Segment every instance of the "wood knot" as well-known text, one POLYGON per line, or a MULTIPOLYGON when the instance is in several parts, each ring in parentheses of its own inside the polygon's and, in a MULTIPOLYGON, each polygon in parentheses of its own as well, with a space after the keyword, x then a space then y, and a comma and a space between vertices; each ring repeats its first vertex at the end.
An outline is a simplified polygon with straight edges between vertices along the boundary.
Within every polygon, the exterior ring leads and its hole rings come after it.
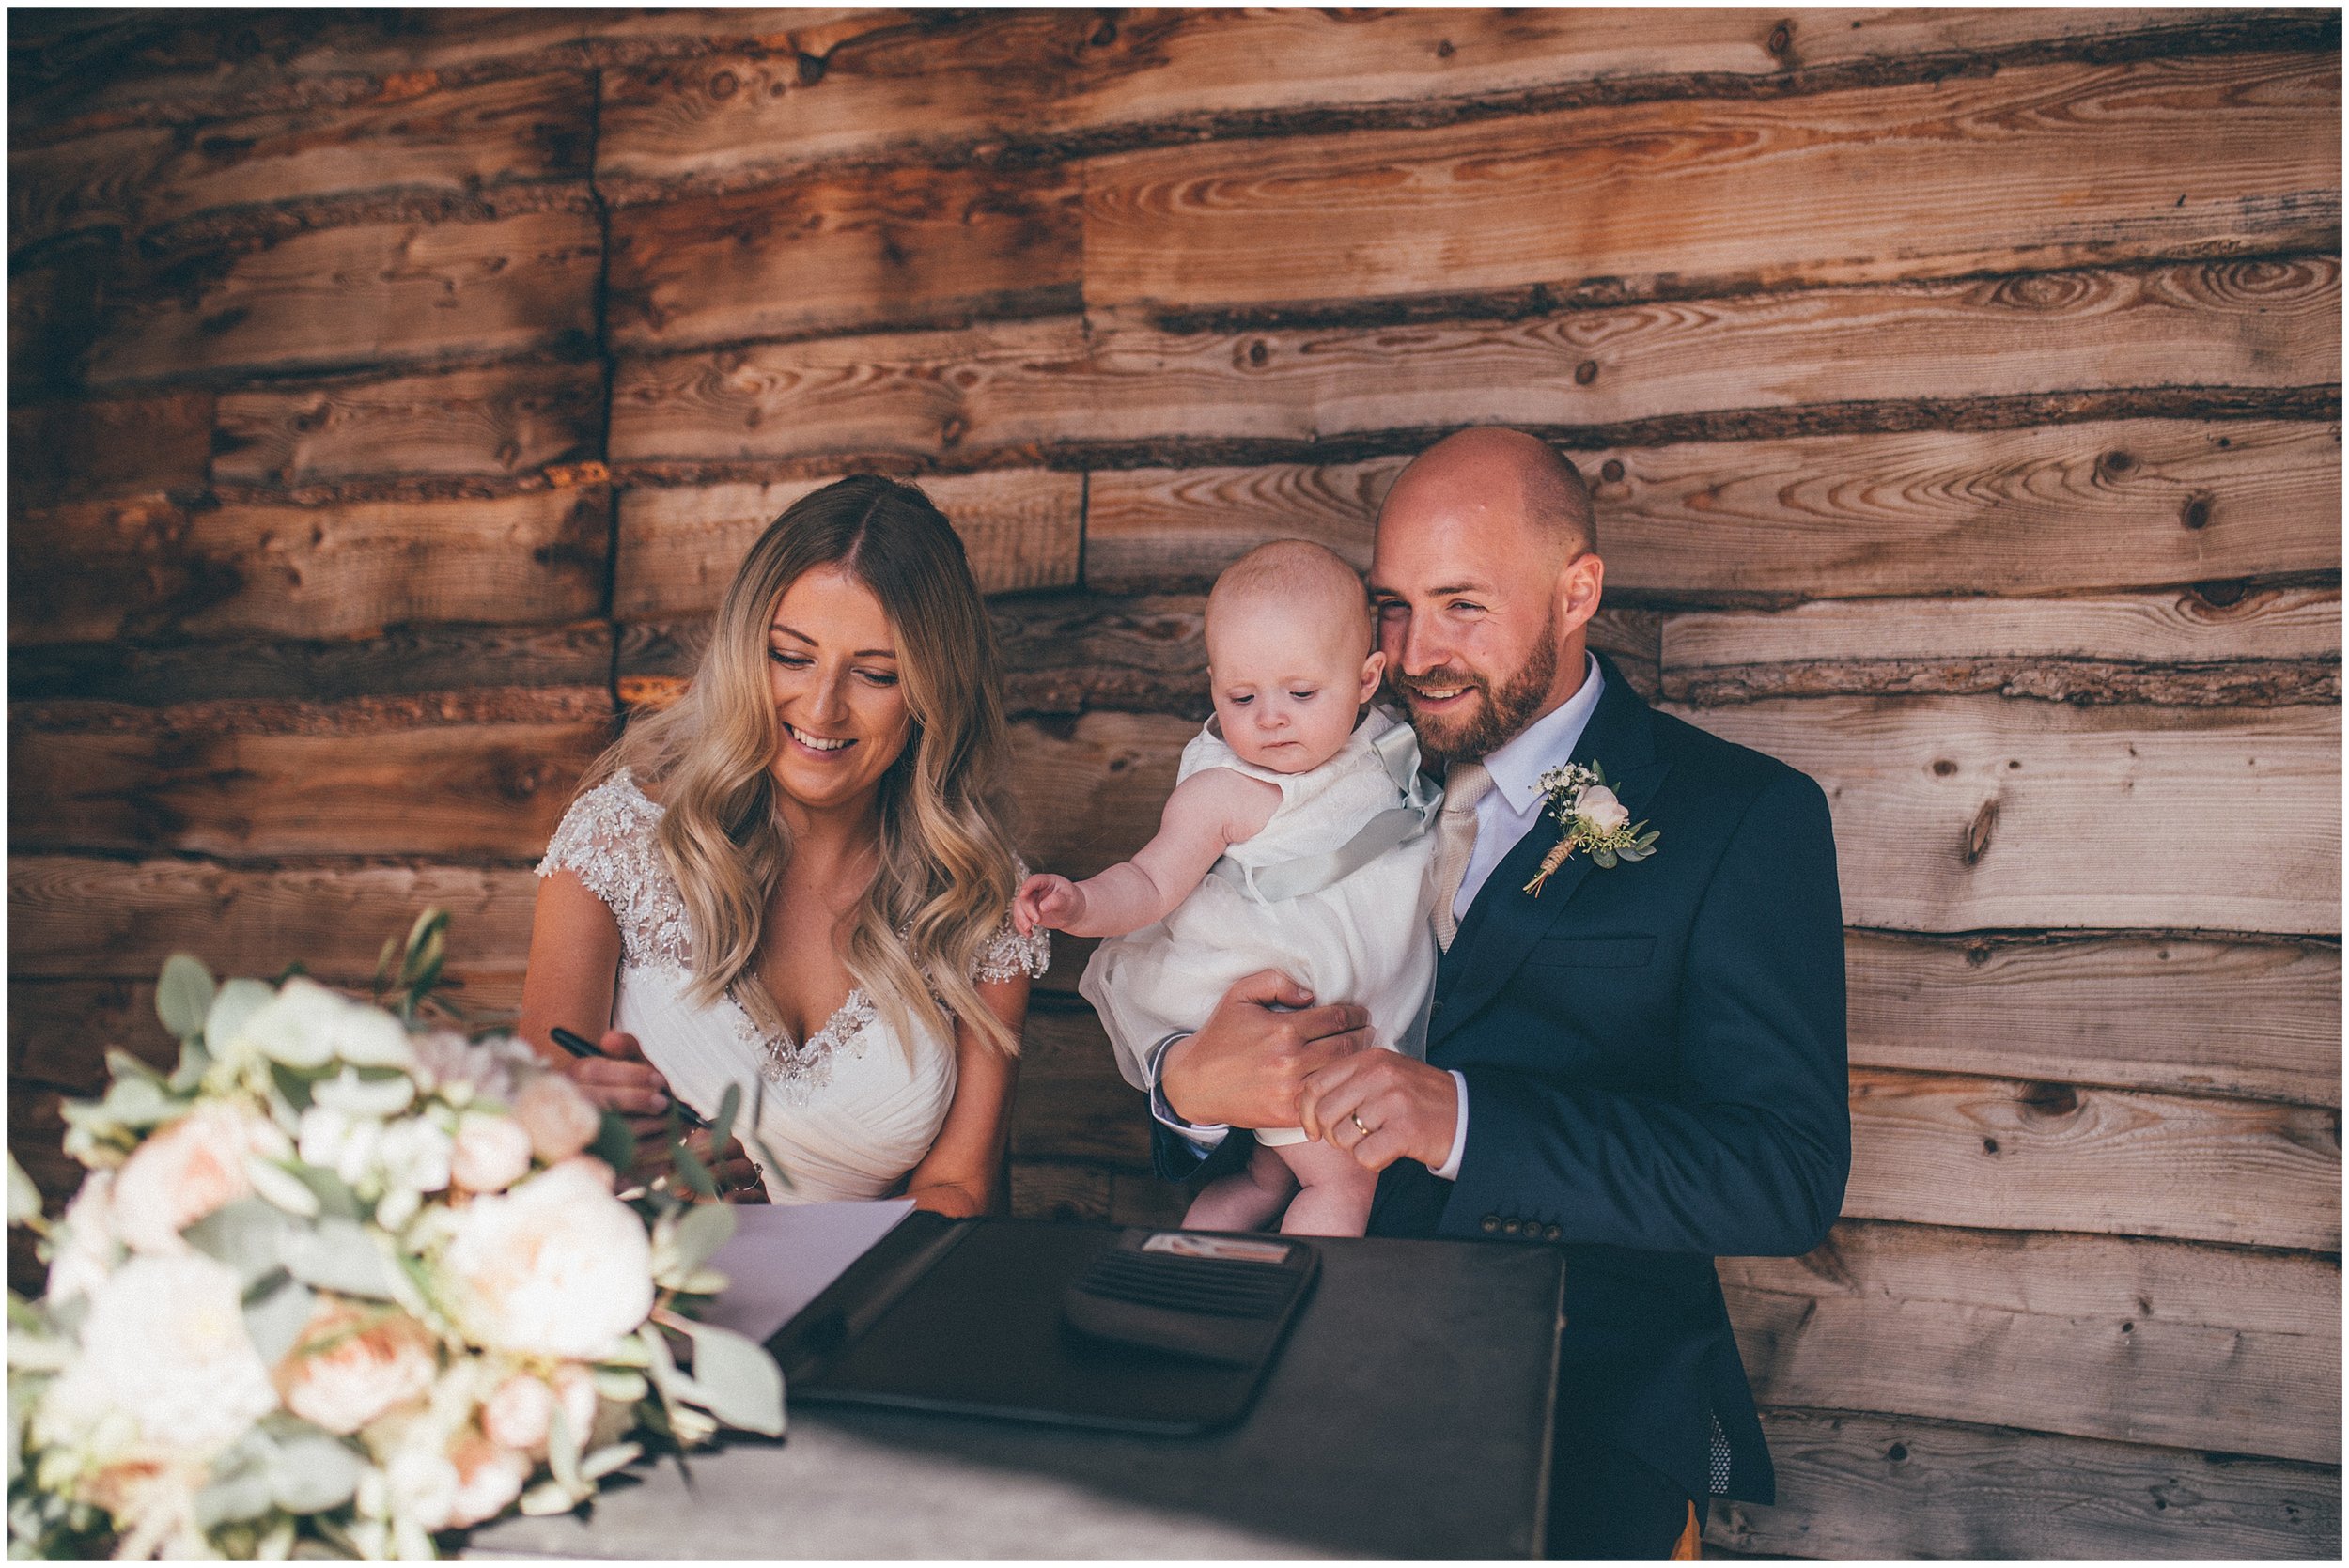
POLYGON ((739 79, 730 70, 722 70, 713 75, 708 85, 708 91, 712 98, 722 101, 732 97, 739 90, 739 79))
POLYGON ((1999 812, 1998 802, 1995 798, 1983 802, 1968 826, 1961 856, 1963 863, 1969 868, 1978 864, 1986 853, 1999 812))
POLYGON ((1104 19, 1089 38, 1088 41, 1092 47, 1106 48, 1116 40, 1119 32, 1113 21, 1104 19))
POLYGON ((950 447, 957 445, 967 431, 967 423, 959 417, 954 417, 945 422, 941 431, 941 444, 950 447))
POLYGON ((1455 52, 1455 47, 1449 39, 1439 40, 1435 53, 1438 58, 1447 59, 1453 56, 1455 52))
POLYGON ((1986 1155, 1997 1156, 2001 1150, 1996 1138, 1983 1138, 1983 1151, 1986 1155))
POLYGON ((812 86, 819 83, 826 73, 827 62, 822 56, 802 53, 797 58, 797 73, 800 84, 803 86, 812 86))
POLYGON ((2188 590, 2190 608, 2197 606, 2206 609, 2231 609, 2242 603, 2251 591, 2249 583, 2240 580, 2226 580, 2192 584, 2188 590))
POLYGON ((1261 338, 1251 343, 1248 351, 1248 360, 1251 365, 1260 367, 1266 365, 1269 358, 1268 345, 1261 338))
POLYGON ((2123 449, 2116 449, 2105 454, 2100 460, 2100 465, 2108 474, 2123 475, 2133 471, 2138 461, 2134 455, 2123 449))
POLYGON ((1782 59, 1790 53, 1792 44, 1791 28, 1789 23, 1781 22, 1769 33, 1766 45, 1768 53, 1782 59))
POLYGON ((1574 372, 1574 380, 1579 385, 1587 386, 1595 380, 1598 372, 1598 367, 1595 360, 1586 359, 1579 364, 1574 372))
POLYGON ((2018 1100, 2023 1109, 2032 1115, 2050 1118, 2069 1115, 2077 1110, 2079 1104, 2077 1092, 2072 1085, 2059 1083, 2034 1082, 2026 1087, 2018 1100))
POLYGON ((2206 527, 2210 520, 2211 507, 2209 498, 2198 495, 2188 499, 2181 512, 2181 523, 2189 531, 2199 531, 2206 527))
POLYGON ((1937 777, 1952 777, 1958 771, 1958 767, 1953 761, 1947 759, 1937 759, 1932 765, 1932 771, 1937 777))
POLYGON ((1904 1443, 1894 1442, 1887 1451, 1886 1456, 1889 1461, 1896 1464, 1905 1462, 1908 1457, 1908 1451, 1904 1443))
POLYGON ((1619 459, 1610 458, 1603 463, 1600 470, 1600 476, 1603 482, 1611 484, 1621 482, 1625 476, 1625 466, 1619 459))

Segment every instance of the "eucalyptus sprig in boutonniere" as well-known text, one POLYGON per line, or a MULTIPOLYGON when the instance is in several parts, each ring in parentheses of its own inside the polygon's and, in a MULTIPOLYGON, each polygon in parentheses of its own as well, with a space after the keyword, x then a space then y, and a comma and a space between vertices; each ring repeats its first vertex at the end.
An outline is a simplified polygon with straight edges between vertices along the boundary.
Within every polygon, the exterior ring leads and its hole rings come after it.
POLYGON ((1585 851, 1599 868, 1612 868, 1620 862, 1635 862, 1652 856, 1660 831, 1647 830, 1646 822, 1630 823, 1628 811, 1607 785, 1603 770, 1595 761, 1589 768, 1571 763, 1547 769, 1538 780, 1546 800, 1546 813, 1559 822, 1563 831, 1560 840, 1547 852, 1535 876, 1522 888, 1524 893, 1537 896, 1549 877, 1566 863, 1578 847, 1585 851))

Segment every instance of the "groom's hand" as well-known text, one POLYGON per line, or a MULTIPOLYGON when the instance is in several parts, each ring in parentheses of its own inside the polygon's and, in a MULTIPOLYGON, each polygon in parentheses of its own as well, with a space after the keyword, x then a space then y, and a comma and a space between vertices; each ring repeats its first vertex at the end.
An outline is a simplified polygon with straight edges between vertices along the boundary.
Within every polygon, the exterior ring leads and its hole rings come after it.
POLYGON ((1400 1158, 1411 1158, 1434 1170, 1450 1157, 1457 1118, 1457 1085, 1451 1073, 1392 1051, 1374 1050, 1342 1060, 1313 1074, 1303 1086, 1300 1125, 1312 1137, 1330 1142, 1352 1155, 1360 1164, 1376 1172, 1400 1158))
POLYGON ((1195 1125, 1223 1124, 1250 1127, 1299 1126, 1299 1092, 1307 1075, 1370 1048, 1367 1010, 1348 1002, 1315 1007, 1312 993, 1276 970, 1265 970, 1236 983, 1198 1032, 1169 1048, 1161 1063, 1159 1086, 1174 1114, 1195 1125))

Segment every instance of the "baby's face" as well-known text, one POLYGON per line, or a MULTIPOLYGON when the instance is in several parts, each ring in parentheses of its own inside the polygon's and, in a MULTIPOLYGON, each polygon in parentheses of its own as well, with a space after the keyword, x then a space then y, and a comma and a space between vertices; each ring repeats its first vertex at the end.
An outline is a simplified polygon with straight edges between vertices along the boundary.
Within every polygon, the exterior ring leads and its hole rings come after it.
POLYGON ((1361 705, 1376 694, 1383 656, 1356 648, 1352 633, 1316 623, 1309 613, 1265 605, 1217 615, 1207 634, 1212 697, 1225 739, 1243 761, 1281 773, 1302 773, 1330 759, 1344 747, 1355 725, 1361 705))

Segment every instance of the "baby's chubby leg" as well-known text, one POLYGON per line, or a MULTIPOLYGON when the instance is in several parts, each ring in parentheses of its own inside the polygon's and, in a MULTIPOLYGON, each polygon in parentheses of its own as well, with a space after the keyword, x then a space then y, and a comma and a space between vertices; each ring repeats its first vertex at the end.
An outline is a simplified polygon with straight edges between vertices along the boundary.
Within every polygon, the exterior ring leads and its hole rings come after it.
POLYGON ((1280 1216, 1297 1185, 1289 1167, 1274 1150, 1259 1143, 1252 1151, 1248 1164, 1242 1171, 1211 1181, 1197 1196, 1184 1217, 1187 1229, 1217 1231, 1257 1231, 1280 1216))
POLYGON ((1359 1236, 1365 1233, 1377 1177, 1346 1151, 1325 1141, 1315 1141, 1274 1149, 1302 1188, 1288 1206, 1281 1227, 1284 1234, 1359 1236))

